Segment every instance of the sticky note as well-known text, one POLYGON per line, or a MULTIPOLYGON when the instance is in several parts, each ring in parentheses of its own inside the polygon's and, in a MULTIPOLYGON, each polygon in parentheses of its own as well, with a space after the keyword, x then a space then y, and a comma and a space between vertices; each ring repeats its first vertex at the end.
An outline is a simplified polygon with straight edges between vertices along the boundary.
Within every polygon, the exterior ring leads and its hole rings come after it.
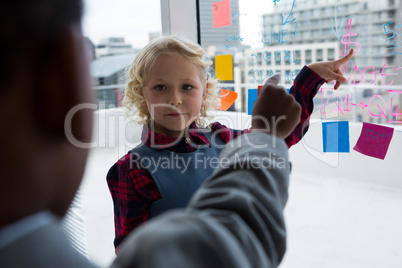
POLYGON ((394 129, 392 128, 363 122, 362 131, 358 140, 354 148, 353 149, 365 155, 384 160, 388 150, 391 141, 393 136, 394 129))
POLYGON ((216 77, 218 80, 227 81, 233 80, 233 59, 232 55, 220 55, 215 57, 215 65, 216 77))
POLYGON ((218 109, 220 110, 227 111, 232 105, 235 101, 237 99, 238 95, 236 92, 228 90, 222 89, 221 88, 219 97, 221 100, 220 106, 218 109))
POLYGON ((261 88, 264 86, 258 86, 258 96, 260 94, 261 88))
POLYGON ((339 121, 337 122, 326 122, 322 123, 323 145, 323 152, 333 152, 348 153, 350 152, 349 135, 349 121, 339 121))
POLYGON ((224 0, 222 1, 216 2, 212 4, 213 14, 213 18, 214 28, 218 28, 222 27, 229 26, 231 25, 231 21, 230 4, 229 0, 224 0))
POLYGON ((251 115, 252 113, 253 106, 256 99, 257 99, 258 93, 258 89, 249 89, 248 92, 248 115, 251 115))

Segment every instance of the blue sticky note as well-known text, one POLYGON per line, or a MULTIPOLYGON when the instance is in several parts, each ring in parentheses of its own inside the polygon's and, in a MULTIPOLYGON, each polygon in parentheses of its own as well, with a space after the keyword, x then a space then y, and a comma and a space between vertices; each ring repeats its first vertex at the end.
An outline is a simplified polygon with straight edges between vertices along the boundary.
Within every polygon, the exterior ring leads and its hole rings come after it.
POLYGON ((257 99, 258 93, 258 89, 248 89, 248 115, 251 115, 252 113, 253 105, 256 99, 257 99))
POLYGON ((349 135, 349 121, 340 121, 338 122, 328 122, 322 123, 323 143, 323 152, 333 152, 348 153, 350 152, 349 135))

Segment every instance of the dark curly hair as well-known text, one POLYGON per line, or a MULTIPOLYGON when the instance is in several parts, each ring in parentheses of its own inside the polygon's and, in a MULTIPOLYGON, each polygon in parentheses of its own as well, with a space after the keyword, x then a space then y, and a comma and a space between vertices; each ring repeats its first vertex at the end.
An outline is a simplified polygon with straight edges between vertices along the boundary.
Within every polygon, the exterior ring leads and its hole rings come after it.
POLYGON ((32 62, 40 64, 45 62, 47 57, 51 52, 52 44, 62 32, 63 28, 72 23, 79 23, 81 19, 83 7, 82 0, 2 0, 0 4, 0 91, 4 90, 9 82, 13 79, 18 79, 18 66, 16 66, 16 59, 23 59, 28 55, 35 57, 32 62))

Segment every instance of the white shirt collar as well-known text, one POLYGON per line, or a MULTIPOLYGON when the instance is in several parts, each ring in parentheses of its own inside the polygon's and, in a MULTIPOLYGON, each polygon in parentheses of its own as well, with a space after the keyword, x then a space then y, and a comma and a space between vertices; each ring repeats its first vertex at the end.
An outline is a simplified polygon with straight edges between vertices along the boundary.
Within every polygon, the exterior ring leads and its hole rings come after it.
POLYGON ((55 218, 49 211, 43 211, 38 213, 31 215, 0 229, 0 249, 8 245, 29 233, 49 224, 55 222, 55 218))

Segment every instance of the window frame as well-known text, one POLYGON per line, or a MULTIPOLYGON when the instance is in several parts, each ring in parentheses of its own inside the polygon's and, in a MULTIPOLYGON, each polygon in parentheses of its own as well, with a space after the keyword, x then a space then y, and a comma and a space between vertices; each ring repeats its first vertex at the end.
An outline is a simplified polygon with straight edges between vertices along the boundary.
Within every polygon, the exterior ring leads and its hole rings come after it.
POLYGON ((198 4, 199 0, 161 0, 161 12, 162 34, 165 35, 178 35, 183 36, 194 42, 200 43, 199 18, 198 4))

